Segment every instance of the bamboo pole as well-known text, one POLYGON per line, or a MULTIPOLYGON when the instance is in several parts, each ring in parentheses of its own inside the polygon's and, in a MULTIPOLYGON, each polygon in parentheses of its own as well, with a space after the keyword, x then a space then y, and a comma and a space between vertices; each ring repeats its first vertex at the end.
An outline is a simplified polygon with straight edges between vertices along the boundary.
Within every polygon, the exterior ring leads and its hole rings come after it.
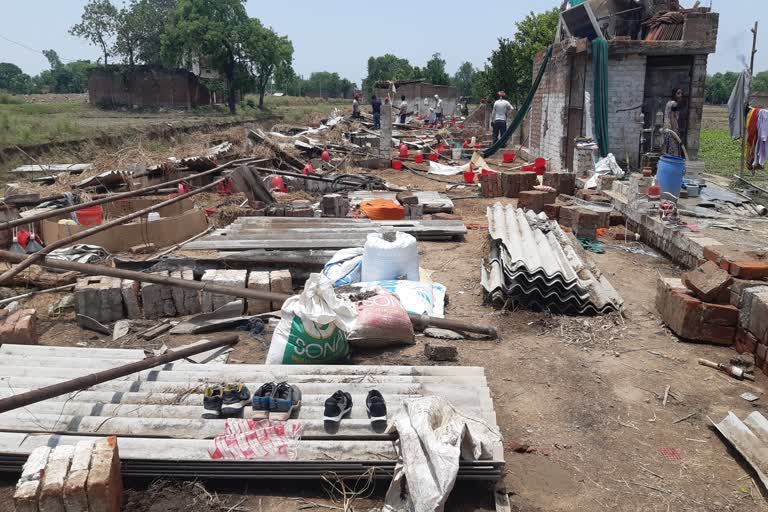
POLYGON ((0 223, 0 231, 27 224, 94 206, 100 205, 118 200, 146 194, 148 192, 158 190, 193 179, 217 173, 229 167, 243 163, 260 160, 257 158, 247 158, 245 159, 234 160, 210 170, 188 176, 167 182, 131 191, 111 195, 103 196, 95 200, 63 208, 53 210, 26 217, 20 219, 16 219, 0 223))
POLYGON ((209 184, 188 193, 175 197, 103 224, 98 225, 54 242, 48 245, 40 251, 32 255, 16 266, 11 268, 0 276, 0 285, 18 274, 54 250, 66 246, 100 232, 142 216, 156 210, 175 203, 198 194, 214 187, 225 180, 227 178, 221 178, 209 184))
POLYGON ((41 388, 5 398, 0 399, 0 413, 3 413, 62 395, 84 389, 112 380, 211 350, 238 343, 239 339, 237 335, 230 335, 218 340, 212 341, 176 350, 172 350, 162 355, 150 357, 128 364, 41 388))
MULTIPOLYGON (((743 175, 745 167, 746 154, 747 132, 746 118, 745 113, 741 112, 738 114, 742 116, 742 137, 741 154, 739 175, 743 175)), ((753 35, 752 51, 751 54, 749 71, 750 75, 750 96, 747 97, 747 106, 749 104, 751 93, 751 84, 754 73, 754 62, 757 51, 756 47, 757 43, 758 27, 758 22, 756 21, 751 31, 753 35)))
MULTIPOLYGON (((192 289, 241 298, 268 300, 281 303, 288 299, 291 295, 269 292, 265 292, 253 289, 218 285, 196 281, 177 279, 148 273, 132 271, 97 265, 73 262, 52 258, 43 258, 33 264, 58 269, 76 271, 88 275, 99 275, 182 288, 192 289)), ((497 330, 491 326, 432 317, 425 315, 409 314, 411 321, 417 330, 423 330, 430 326, 484 335, 493 338, 497 338, 497 330)), ((0 250, 0 261, 19 264, 30 258, 30 256, 0 250)))

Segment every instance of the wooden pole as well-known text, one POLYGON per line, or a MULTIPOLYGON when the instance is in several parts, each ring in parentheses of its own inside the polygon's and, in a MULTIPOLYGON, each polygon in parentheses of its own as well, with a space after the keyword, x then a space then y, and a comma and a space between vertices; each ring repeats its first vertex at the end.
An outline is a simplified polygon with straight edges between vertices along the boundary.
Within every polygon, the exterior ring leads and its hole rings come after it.
POLYGON ((106 223, 92 227, 83 231, 61 239, 48 245, 40 251, 32 255, 16 266, 11 268, 0 276, 0 285, 18 274, 54 250, 68 245, 93 235, 147 214, 151 212, 193 196, 217 186, 220 183, 227 178, 221 178, 208 185, 204 186, 192 191, 127 215, 106 223))
MULTIPOLYGON (((751 84, 754 73, 754 66, 755 56, 757 52, 756 46, 757 44, 758 26, 758 22, 756 21, 751 31, 753 35, 753 39, 749 70, 750 78, 750 94, 747 98, 747 106, 749 104, 751 93, 751 84)), ((739 175, 743 175, 745 167, 746 156, 747 130, 746 117, 743 112, 741 112, 742 120, 742 140, 741 153, 740 170, 739 175)), ((754 170, 752 172, 754 176, 754 170)))
POLYGON ((244 159, 234 160, 210 170, 188 176, 175 180, 135 190, 122 193, 104 196, 96 200, 67 207, 44 212, 35 215, 0 223, 0 231, 10 229, 17 226, 28 224, 49 218, 76 211, 85 208, 100 205, 118 200, 137 196, 196 178, 214 174, 234 165, 259 160, 258 158, 248 158, 244 159))
MULTIPOLYGON (((91 264, 72 262, 66 260, 51 258, 43 258, 33 264, 58 269, 76 271, 88 275, 98 275, 171 286, 181 288, 200 290, 218 294, 248 299, 250 298, 268 300, 281 303, 288 299, 290 295, 271 292, 265 292, 254 289, 217 285, 195 281, 171 278, 149 273, 132 271, 91 264)), ((491 326, 432 317, 425 315, 409 314, 412 323, 417 330, 423 330, 430 326, 470 333, 474 333, 496 338, 498 333, 495 328, 491 326)), ((19 264, 31 258, 30 256, 0 250, 0 261, 19 264)))

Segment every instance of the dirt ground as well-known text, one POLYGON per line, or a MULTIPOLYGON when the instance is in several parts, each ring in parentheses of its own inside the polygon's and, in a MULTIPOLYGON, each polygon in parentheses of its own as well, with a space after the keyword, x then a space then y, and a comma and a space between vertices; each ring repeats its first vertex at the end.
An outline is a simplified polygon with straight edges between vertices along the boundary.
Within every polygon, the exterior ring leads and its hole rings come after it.
MULTIPOLYGON (((475 340, 457 341, 460 365, 485 367, 505 445, 506 471, 504 482, 516 512, 617 511, 768 511, 754 472, 711 428, 711 420, 720 421, 730 410, 742 417, 755 409, 765 412, 764 389, 768 382, 761 373, 754 384, 738 382, 696 363, 699 357, 724 362, 737 355, 733 349, 681 342, 664 328, 654 307, 657 277, 679 275, 681 270, 662 258, 611 249, 593 258, 625 300, 625 314, 600 317, 564 317, 521 310, 504 313, 483 305, 479 266, 487 236, 485 208, 497 200, 473 199, 456 200, 457 212, 471 228, 464 242, 420 243, 421 267, 433 271, 432 279, 447 286, 449 295, 446 317, 498 326, 499 341, 475 340), (752 405, 738 396, 748 390, 762 397, 752 405), (680 460, 667 460, 661 449, 676 449, 680 460), (514 449, 523 444, 534 448, 532 453, 517 453, 514 449), (666 406, 662 402, 666 387, 670 387, 666 406)), ((321 484, 207 485, 129 482, 127 511, 272 511, 327 510, 336 507, 321 484)), ((57 320, 44 320, 42 343, 50 345, 116 346, 104 337, 77 329, 69 312, 57 320)), ((491 486, 462 483, 455 488, 446 511, 495 511, 491 486)), ((423 356, 423 336, 417 345, 402 349, 352 354, 353 364, 434 365, 423 356)), ((269 335, 252 338, 244 335, 230 362, 262 363, 268 347, 269 335)), ((394 184, 426 190, 446 191, 446 185, 404 172, 388 170, 377 173, 394 184)), ((379 508, 386 485, 376 487, 369 498, 355 503, 355 511, 379 508)), ((183 345, 190 339, 165 337, 148 344, 128 343, 125 348, 183 345)), ((12 482, 0 488, 0 511, 9 510, 12 482)), ((62 294, 33 299, 28 303, 43 310, 62 294)), ((456 195, 474 194, 466 189, 456 195)))

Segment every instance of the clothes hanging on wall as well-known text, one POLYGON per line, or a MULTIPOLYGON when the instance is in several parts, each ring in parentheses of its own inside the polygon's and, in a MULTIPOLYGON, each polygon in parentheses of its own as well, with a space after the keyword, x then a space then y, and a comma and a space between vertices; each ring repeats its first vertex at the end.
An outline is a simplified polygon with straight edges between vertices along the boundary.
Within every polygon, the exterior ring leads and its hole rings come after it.
POLYGON ((749 169, 754 169, 758 167, 764 167, 768 157, 768 109, 761 109, 753 108, 748 111, 746 122, 746 161, 749 169))

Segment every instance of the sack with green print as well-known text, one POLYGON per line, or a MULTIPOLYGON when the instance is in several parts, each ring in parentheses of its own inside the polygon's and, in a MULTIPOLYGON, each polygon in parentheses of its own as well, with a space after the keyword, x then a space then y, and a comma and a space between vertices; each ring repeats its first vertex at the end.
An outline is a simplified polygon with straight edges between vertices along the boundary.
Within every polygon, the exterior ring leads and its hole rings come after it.
POLYGON ((355 305, 344 297, 339 297, 335 294, 332 281, 321 274, 314 274, 308 279, 303 294, 289 298, 282 306, 282 318, 274 332, 265 364, 305 364, 310 365, 331 363, 347 357, 349 350, 347 334, 354 328, 356 313, 355 305))

